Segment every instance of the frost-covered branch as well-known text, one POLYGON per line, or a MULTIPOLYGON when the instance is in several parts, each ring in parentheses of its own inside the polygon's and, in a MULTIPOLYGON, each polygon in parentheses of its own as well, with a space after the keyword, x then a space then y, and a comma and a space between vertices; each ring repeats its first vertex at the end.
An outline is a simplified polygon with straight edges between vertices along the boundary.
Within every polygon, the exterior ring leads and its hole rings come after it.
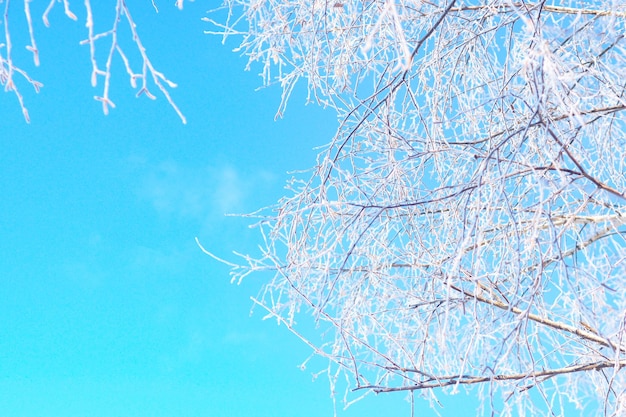
MULTIPOLYGON (((598 371, 607 368, 621 367, 626 366, 626 361, 617 363, 608 361, 599 361, 599 362, 577 365, 573 365, 560 368, 541 371, 531 371, 522 373, 507 375, 496 375, 489 377, 480 377, 468 375, 439 376, 435 378, 425 380, 414 385, 402 387, 391 388, 372 386, 362 386, 357 389, 370 389, 377 393, 404 391, 411 391, 438 388, 449 386, 462 385, 468 385, 498 381, 516 381, 521 380, 530 381, 534 384, 536 379, 544 380, 558 375, 569 374, 577 372, 598 371)), ((409 372, 420 373, 420 370, 402 369, 403 372, 409 372)))
MULTIPOLYGON (((158 88, 181 119, 186 124, 186 119, 171 97, 169 90, 177 85, 171 81, 161 72, 156 70, 148 55, 137 30, 137 25, 133 20, 125 0, 115 0, 113 23, 110 29, 103 32, 94 32, 95 23, 90 0, 85 0, 84 4, 86 13, 85 24, 87 28, 87 39, 81 42, 82 45, 88 45, 92 67, 91 84, 95 87, 100 76, 104 78, 103 94, 93 97, 98 101, 102 102, 104 114, 108 114, 109 108, 115 106, 110 97, 111 66, 115 57, 119 57, 122 61, 129 76, 131 86, 137 89, 137 79, 141 82, 137 96, 145 95, 152 99, 157 98, 149 91, 149 81, 158 88), (141 71, 136 72, 132 69, 133 65, 128 59, 118 38, 119 25, 124 19, 130 30, 133 42, 141 58, 141 71), (100 66, 96 57, 96 44, 108 39, 110 42, 103 70, 100 66)), ((25 70, 16 66, 12 58, 12 46, 9 19, 17 16, 11 6, 14 0, 4 0, 3 24, 4 28, 4 43, 0 43, 0 83, 5 86, 5 91, 12 91, 17 98, 26 120, 30 121, 27 109, 15 79, 16 74, 21 76, 38 91, 42 87, 41 83, 32 79, 25 70)), ((27 23, 30 42, 26 47, 33 55, 34 65, 38 66, 40 62, 30 4, 33 0, 23 0, 24 8, 23 12, 27 23)), ((49 18, 59 0, 50 0, 42 15, 43 22, 46 27, 50 26, 49 18)), ((71 10, 69 0, 63 0, 64 15, 75 21, 79 18, 71 10)), ((177 0, 176 5, 180 10, 183 5, 183 0, 177 0)))
POLYGON ((626 277, 626 104, 624 94, 626 75, 625 6, 611 1, 520 2, 501 0, 435 2, 378 0, 370 2, 311 0, 271 0, 260 2, 228 0, 208 21, 217 23, 211 32, 242 38, 239 49, 259 68, 265 84, 282 85, 284 106, 297 80, 307 84, 310 99, 335 110, 340 118, 337 133, 320 153, 310 176, 300 175, 292 180, 288 195, 261 215, 259 226, 266 238, 258 256, 248 255, 232 270, 235 281, 258 271, 274 271, 258 301, 316 348, 314 352, 331 360, 331 381, 342 373, 351 377, 355 389, 383 392, 421 389, 434 402, 437 394, 432 388, 475 384, 486 405, 499 415, 555 415, 570 401, 592 413, 595 404, 606 416, 626 413, 625 343, 626 277), (298 326, 297 318, 306 311, 318 322, 326 337, 298 326))

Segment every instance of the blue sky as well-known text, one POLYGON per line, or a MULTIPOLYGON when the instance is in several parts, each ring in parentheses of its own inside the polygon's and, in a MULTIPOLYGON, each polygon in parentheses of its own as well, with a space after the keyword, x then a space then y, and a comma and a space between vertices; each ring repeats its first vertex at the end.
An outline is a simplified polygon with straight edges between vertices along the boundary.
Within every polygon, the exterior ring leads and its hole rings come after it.
MULTIPOLYGON (((310 355, 310 349, 273 321, 262 321, 260 312, 250 316, 251 296, 258 292, 264 276, 253 276, 238 286, 230 284, 227 268, 203 254, 194 242, 195 237, 219 256, 232 259, 231 251, 254 252, 258 236, 245 219, 223 216, 227 212, 249 212, 276 202, 283 194, 288 170, 310 168, 315 162, 314 147, 326 143, 335 131, 336 119, 333 113, 305 103, 302 89, 297 91, 283 120, 273 121, 281 97, 278 87, 255 91, 262 81, 253 71, 244 73, 245 59, 231 52, 235 42, 222 47, 220 39, 201 34, 207 25, 201 21, 208 2, 189 3, 182 12, 164 3, 157 15, 148 1, 132 4, 139 32, 155 66, 179 85, 171 94, 189 121, 184 126, 160 94, 156 101, 135 98, 119 59, 115 61, 111 96, 117 106, 107 117, 93 97, 102 91, 91 87, 88 49, 77 44, 85 36, 83 3, 71 4, 80 21, 74 23, 63 16, 60 3, 50 17, 52 28, 44 28, 39 18, 43 4, 32 2, 42 66, 25 65, 33 77, 45 84, 37 96, 21 83, 32 122, 26 125, 13 95, 0 94, 2 152, 0 156, 0 337, 0 415, 12 417, 238 416, 309 417, 333 416, 333 405, 325 377, 312 381, 316 366, 301 370, 297 367, 310 355)), ((404 394, 372 396, 343 412, 338 406, 338 416, 410 416, 404 394)), ((16 22, 12 26, 16 58, 28 64, 20 7, 13 7, 16 22)), ((460 395, 439 412, 452 416, 474 408, 460 395)), ((423 402, 417 402, 416 416, 434 415, 423 402)), ((96 16, 96 29, 105 29, 107 16, 96 16)))

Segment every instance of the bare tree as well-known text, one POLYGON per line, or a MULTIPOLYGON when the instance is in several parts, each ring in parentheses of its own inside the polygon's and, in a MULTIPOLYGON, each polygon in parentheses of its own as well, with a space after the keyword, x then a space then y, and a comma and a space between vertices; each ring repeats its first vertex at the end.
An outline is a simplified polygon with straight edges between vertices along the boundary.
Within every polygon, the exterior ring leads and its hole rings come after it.
POLYGON ((444 3, 418 0, 225 0, 224 7, 210 18, 217 34, 243 36, 240 50, 261 65, 266 84, 279 83, 283 89, 282 111, 297 80, 306 81, 310 99, 337 110, 341 126, 308 175, 297 175, 290 184, 290 195, 258 216, 265 243, 259 256, 246 256, 243 265, 233 265, 234 281, 263 270, 274 273, 256 302, 329 361, 331 381, 347 374, 356 393, 405 391, 436 400, 436 393, 476 385, 484 408, 498 415, 562 415, 566 406, 606 415, 626 415, 626 295, 626 100, 625 2, 619 1, 567 1, 451 0, 444 3), (319 323, 316 332, 296 322, 306 311, 319 323))
MULTIPOLYGON (((114 11, 112 20, 107 30, 97 32, 90 0, 84 0, 86 37, 80 44, 88 46, 92 66, 91 83, 93 87, 97 86, 99 79, 103 79, 102 93, 93 97, 102 103, 104 113, 108 114, 109 108, 114 108, 115 104, 110 97, 110 89, 111 69, 114 58, 119 58, 126 68, 131 86, 138 90, 137 96, 145 95, 151 99, 155 99, 149 88, 150 83, 161 92, 185 124, 186 119, 170 96, 168 88, 175 88, 176 84, 155 68, 149 57, 137 31, 137 27, 125 0, 116 0, 109 5, 114 11), (126 54, 119 38, 120 25, 127 25, 134 45, 141 59, 140 71, 136 72, 126 54), (100 49, 105 48, 104 60, 98 60, 96 50, 97 43, 100 49)), ((21 0, 23 15, 16 14, 13 9, 21 5, 15 0, 0 0, 0 6, 3 10, 1 25, 5 41, 0 41, 0 85, 4 86, 5 91, 14 93, 18 101, 26 122, 30 120, 26 104, 19 87, 20 81, 24 81, 38 92, 43 84, 31 77, 22 65, 14 62, 11 26, 14 19, 21 18, 25 19, 27 23, 29 43, 26 47, 32 54, 34 66, 40 65, 39 50, 36 42, 35 29, 30 5, 33 0, 21 0)), ((41 12, 41 19, 46 27, 50 26, 49 16, 54 12, 55 6, 60 0, 49 0, 47 7, 41 12)), ((76 21, 77 17, 71 9, 69 0, 62 0, 64 14, 69 18, 76 21)), ((176 6, 182 10, 184 0, 176 0, 176 6)), ((156 3, 152 0, 152 6, 158 11, 156 3)))

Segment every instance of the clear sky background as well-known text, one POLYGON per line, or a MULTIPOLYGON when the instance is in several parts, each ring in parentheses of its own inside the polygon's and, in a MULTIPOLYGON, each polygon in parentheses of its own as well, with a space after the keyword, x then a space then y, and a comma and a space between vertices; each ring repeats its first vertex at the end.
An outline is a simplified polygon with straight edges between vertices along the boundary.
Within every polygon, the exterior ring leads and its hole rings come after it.
MULTIPOLYGON (((233 259, 232 250, 254 253, 259 234, 248 228, 248 219, 224 217, 224 213, 247 213, 274 203, 283 195, 288 171, 309 168, 316 162, 314 147, 328 142, 338 125, 334 113, 306 103, 303 89, 298 90, 282 120, 273 121, 280 98, 279 87, 255 91, 261 82, 255 69, 244 73, 245 59, 231 52, 235 42, 222 46, 219 38, 202 34, 209 26, 200 20, 211 2, 186 3, 183 12, 164 1, 157 15, 148 0, 131 2, 141 38, 155 66, 179 85, 171 94, 189 121, 184 126, 161 94, 156 101, 135 98, 120 60, 116 58, 111 97, 118 107, 105 117, 93 96, 101 94, 102 81, 95 89, 91 87, 88 47, 77 45, 86 36, 82 1, 70 4, 79 19, 76 23, 66 18, 59 3, 50 17, 51 28, 44 28, 39 17, 47 2, 32 2, 36 33, 41 53, 41 67, 33 68, 27 53, 21 3, 12 5, 12 31, 16 58, 45 87, 37 96, 21 83, 32 122, 26 125, 14 95, 1 93, 0 218, 0 415, 10 417, 118 417, 135 416, 322 417, 334 415, 326 377, 312 378, 324 363, 320 360, 303 371, 298 366, 310 355, 310 349, 274 321, 262 321, 261 310, 250 316, 251 300, 267 277, 253 276, 238 286, 229 283, 228 269, 202 253, 194 241, 197 236, 205 247, 225 258, 233 259)), ((372 396, 345 411, 338 403, 338 416, 410 416, 405 394, 372 396)), ((441 415, 472 415, 475 405, 462 394, 445 403, 441 415)), ((96 15, 96 30, 105 30, 111 22, 111 14, 96 15)), ((421 401, 416 402, 416 416, 436 415, 421 401)), ((131 51, 128 37, 121 42, 131 51)))

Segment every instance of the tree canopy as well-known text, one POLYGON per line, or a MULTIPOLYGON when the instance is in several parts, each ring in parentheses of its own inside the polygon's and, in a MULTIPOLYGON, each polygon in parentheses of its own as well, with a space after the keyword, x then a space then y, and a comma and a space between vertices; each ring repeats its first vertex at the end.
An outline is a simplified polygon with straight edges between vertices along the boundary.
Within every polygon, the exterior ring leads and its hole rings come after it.
POLYGON ((340 122, 336 135, 320 155, 310 174, 293 179, 290 194, 261 216, 259 224, 267 239, 261 255, 233 271, 236 279, 261 269, 275 272, 257 302, 330 359, 330 377, 349 374, 355 391, 409 391, 435 400, 436 388, 479 385, 484 407, 503 415, 560 415, 568 402, 585 411, 598 409, 608 416, 625 412, 624 345, 626 254, 624 81, 626 77, 624 34, 625 5, 614 2, 412 1, 293 1, 225 2, 232 17, 224 26, 213 20, 225 35, 243 34, 242 51, 261 63, 266 83, 281 83, 285 102, 298 79, 307 82, 310 99, 337 110, 340 122), (299 333, 297 319, 305 311, 312 314, 327 337, 320 343, 315 335, 299 333))

